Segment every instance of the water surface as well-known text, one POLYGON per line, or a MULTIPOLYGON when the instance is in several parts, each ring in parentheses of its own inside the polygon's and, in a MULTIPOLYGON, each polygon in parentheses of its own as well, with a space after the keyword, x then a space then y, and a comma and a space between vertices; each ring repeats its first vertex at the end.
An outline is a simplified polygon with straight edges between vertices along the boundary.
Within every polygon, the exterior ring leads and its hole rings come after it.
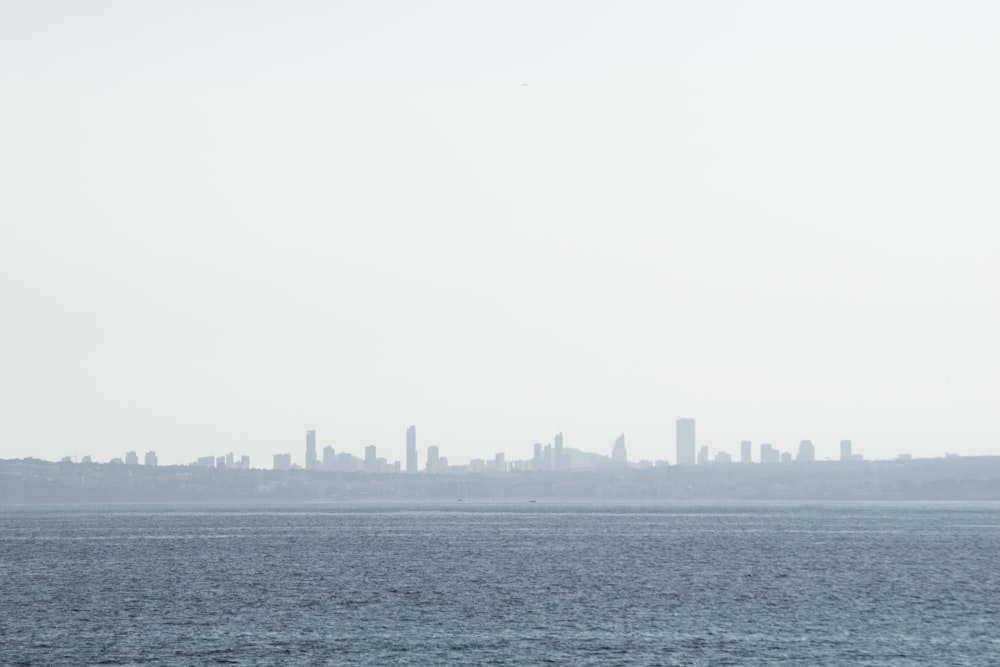
POLYGON ((385 505, 11 507, 0 509, 0 664, 391 664, 908 665, 988 665, 1000 662, 1000 505, 993 503, 780 503, 631 505, 550 504, 536 503, 385 505))

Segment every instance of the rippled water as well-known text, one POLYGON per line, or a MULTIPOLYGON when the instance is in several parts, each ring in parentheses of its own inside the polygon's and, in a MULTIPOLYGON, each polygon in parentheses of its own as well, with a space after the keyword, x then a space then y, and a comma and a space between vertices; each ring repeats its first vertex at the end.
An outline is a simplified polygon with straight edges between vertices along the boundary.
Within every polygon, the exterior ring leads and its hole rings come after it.
POLYGON ((540 504, 166 507, 0 508, 0 664, 463 664, 838 665, 1000 665, 1000 504, 789 504, 612 506, 540 504))

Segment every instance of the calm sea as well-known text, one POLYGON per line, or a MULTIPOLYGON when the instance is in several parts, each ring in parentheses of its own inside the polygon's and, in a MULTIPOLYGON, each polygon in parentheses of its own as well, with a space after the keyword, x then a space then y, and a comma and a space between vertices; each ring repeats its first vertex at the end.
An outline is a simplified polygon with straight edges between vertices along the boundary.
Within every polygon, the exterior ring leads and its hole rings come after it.
POLYGON ((383 664, 914 665, 1000 665, 1000 504, 717 504, 623 505, 539 503, 376 505, 14 507, 0 508, 0 665, 119 664, 383 664))

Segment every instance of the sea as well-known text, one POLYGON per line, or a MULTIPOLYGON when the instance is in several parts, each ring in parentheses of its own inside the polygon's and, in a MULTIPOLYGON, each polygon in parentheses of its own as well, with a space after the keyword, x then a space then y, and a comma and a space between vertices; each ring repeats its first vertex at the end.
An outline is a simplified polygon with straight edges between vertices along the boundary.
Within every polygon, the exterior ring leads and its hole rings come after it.
POLYGON ((1000 665, 1000 503, 805 503, 799 502, 614 504, 535 502, 379 504, 0 506, 0 665, 948 665, 1000 665))

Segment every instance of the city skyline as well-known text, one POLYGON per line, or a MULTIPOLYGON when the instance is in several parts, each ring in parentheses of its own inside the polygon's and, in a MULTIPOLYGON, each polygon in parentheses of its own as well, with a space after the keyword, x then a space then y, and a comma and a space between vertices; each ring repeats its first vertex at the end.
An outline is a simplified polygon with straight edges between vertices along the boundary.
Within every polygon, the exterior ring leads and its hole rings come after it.
POLYGON ((1000 199, 999 1, 993 0, 624 0, 620 2, 297 0, 290 2, 49 2, 0 1, 0 591, 0 665, 15 664, 772 664, 986 664, 997 654, 995 564, 1000 548, 1000 199))
MULTIPOLYGON (((494 453, 491 465, 487 456, 470 458, 467 463, 457 459, 451 460, 458 468, 500 466, 501 460, 514 470, 567 470, 571 468, 565 452, 572 451, 601 458, 612 464, 689 466, 738 462, 745 463, 811 462, 819 460, 861 461, 864 455, 852 451, 852 440, 840 440, 838 444, 839 457, 826 456, 817 460, 815 445, 809 439, 799 441, 797 451, 776 447, 769 443, 759 443, 759 456, 755 459, 752 453, 753 442, 741 440, 738 450, 698 443, 696 436, 696 419, 688 417, 676 420, 674 458, 664 457, 632 459, 628 457, 624 433, 617 435, 608 452, 582 450, 574 447, 565 448, 563 431, 556 432, 552 443, 535 442, 527 451, 528 456, 520 458, 518 448, 505 449, 494 453)), ((416 464, 416 424, 405 428, 404 455, 399 459, 377 454, 395 451, 391 446, 381 450, 374 444, 364 445, 360 457, 349 449, 338 451, 332 444, 323 446, 321 461, 317 456, 317 429, 306 429, 302 464, 298 463, 294 451, 274 452, 270 459, 272 469, 341 470, 361 469, 370 472, 404 472, 411 474, 440 472, 449 466, 448 458, 437 444, 426 447, 425 465, 420 469, 416 464)), ((250 468, 250 457, 244 453, 237 462, 232 451, 221 456, 209 454, 187 464, 200 466, 250 468)), ((108 461, 138 464, 138 454, 132 449, 124 457, 113 457, 108 461)), ((93 462, 93 455, 64 455, 61 460, 93 462)), ((158 453, 151 449, 146 454, 145 465, 158 465, 158 453)), ((909 459, 914 457, 906 452, 901 452, 891 459, 909 459)), ((955 452, 945 452, 943 456, 954 456, 955 452)))
MULTIPOLYGON (((50 447, 43 451, 7 452, 0 447, 0 457, 8 459, 34 457, 55 461, 68 457, 77 460, 87 457, 95 461, 121 460, 130 449, 150 451, 156 454, 160 465, 186 465, 201 459, 239 450, 240 455, 248 455, 261 468, 271 468, 269 463, 275 455, 290 455, 289 463, 297 467, 321 469, 324 461, 319 457, 320 449, 325 457, 326 450, 362 458, 366 447, 374 441, 379 452, 388 453, 387 462, 398 461, 403 472, 420 472, 426 469, 426 445, 422 464, 416 437, 416 426, 412 424, 405 429, 400 445, 365 437, 362 442, 338 444, 342 440, 336 434, 327 439, 318 438, 319 429, 309 429, 299 433, 300 441, 250 449, 233 443, 214 449, 208 446, 198 448, 184 447, 191 455, 178 454, 178 449, 169 446, 152 449, 140 444, 118 452, 105 447, 50 447), (412 450, 415 468, 408 468, 409 454, 412 450)), ((743 461, 749 448, 753 462, 759 462, 761 444, 797 459, 802 443, 810 442, 815 460, 856 460, 862 456, 867 460, 893 460, 900 457, 935 458, 950 455, 997 455, 999 449, 970 454, 955 446, 926 451, 904 447, 892 452, 874 443, 865 443, 863 454, 851 449, 857 438, 845 438, 840 434, 824 439, 813 438, 803 439, 800 434, 782 438, 766 437, 755 440, 740 438, 733 442, 708 441, 699 436, 706 427, 694 418, 678 418, 672 432, 663 434, 656 443, 633 447, 633 439, 629 436, 628 461, 665 461, 678 466, 678 454, 682 448, 691 455, 679 465, 697 465, 701 447, 708 446, 708 461, 718 462, 714 457, 721 452, 736 462, 743 461)), ((502 442, 496 438, 487 438, 481 449, 468 441, 449 444, 441 437, 432 441, 435 447, 454 462, 492 456, 499 451, 515 455, 517 460, 533 458, 532 444, 502 442)), ((604 436, 582 434, 571 448, 611 457, 613 447, 604 436)), ((558 452, 563 446, 563 435, 561 431, 542 442, 535 440, 535 444, 553 452, 553 461, 558 460, 558 452)), ((717 432, 708 426, 707 433, 717 432)))

